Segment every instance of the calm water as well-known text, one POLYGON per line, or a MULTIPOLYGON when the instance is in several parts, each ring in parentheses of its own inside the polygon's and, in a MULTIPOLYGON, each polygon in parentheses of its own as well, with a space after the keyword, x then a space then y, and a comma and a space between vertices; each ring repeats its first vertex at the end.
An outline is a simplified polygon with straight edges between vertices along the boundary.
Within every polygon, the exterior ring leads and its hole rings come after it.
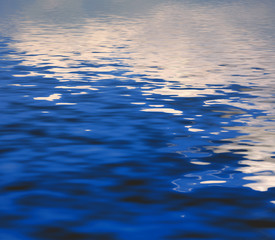
POLYGON ((0 0, 0 7, 0 111, 0 155, 0 240, 141 240, 200 239, 223 240, 232 239, 275 240, 275 112, 274 108, 275 48, 275 2, 271 0, 169 0, 44 0, 0 0))

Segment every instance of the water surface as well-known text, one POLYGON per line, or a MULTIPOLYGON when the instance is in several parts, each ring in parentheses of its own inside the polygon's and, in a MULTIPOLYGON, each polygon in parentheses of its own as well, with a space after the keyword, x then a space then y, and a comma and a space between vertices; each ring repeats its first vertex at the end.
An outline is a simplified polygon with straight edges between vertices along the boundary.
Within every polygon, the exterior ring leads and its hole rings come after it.
POLYGON ((216 0, 203 1, 177 0, 166 1, 94 0, 49 0, 45 1, 31 0, 3 0, 0 4, 0 71, 1 89, 0 152, 1 204, 0 239, 11 240, 64 239, 68 240, 115 239, 123 240, 156 239, 256 239, 270 240, 275 238, 275 164, 274 155, 275 129, 274 125, 275 28, 274 1, 216 0))

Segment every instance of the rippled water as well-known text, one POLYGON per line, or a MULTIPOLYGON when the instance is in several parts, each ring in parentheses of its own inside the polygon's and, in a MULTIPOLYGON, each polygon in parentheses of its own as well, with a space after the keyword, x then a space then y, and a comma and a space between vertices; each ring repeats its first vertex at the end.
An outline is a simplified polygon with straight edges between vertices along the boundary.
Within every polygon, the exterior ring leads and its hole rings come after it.
POLYGON ((275 2, 271 0, 256 1, 234 0, 208 1, 192 0, 132 0, 44 0, 1 0, 0 5, 0 77, 1 83, 0 155, 0 192, 0 239, 9 240, 63 239, 68 240, 212 239, 252 239, 271 240, 275 238, 275 125, 274 97, 275 55, 275 2))

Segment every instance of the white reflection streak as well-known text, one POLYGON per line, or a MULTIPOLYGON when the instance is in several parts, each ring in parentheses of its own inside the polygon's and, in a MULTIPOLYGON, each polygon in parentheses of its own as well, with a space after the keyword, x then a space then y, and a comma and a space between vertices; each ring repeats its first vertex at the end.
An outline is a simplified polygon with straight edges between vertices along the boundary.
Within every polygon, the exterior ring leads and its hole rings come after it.
POLYGON ((183 113, 182 111, 173 109, 171 108, 145 108, 147 109, 143 109, 140 111, 149 112, 157 112, 170 113, 174 115, 182 115, 183 113))
POLYGON ((56 103, 56 105, 76 105, 76 103, 56 103))
POLYGON ((203 181, 199 183, 202 184, 215 184, 222 183, 226 183, 226 181, 203 181))
POLYGON ((88 86, 57 86, 54 88, 67 89, 83 89, 94 90, 94 91, 99 89, 95 88, 92 88, 89 84, 88 86))
POLYGON ((61 98, 61 94, 53 94, 47 97, 35 97, 32 99, 37 100, 41 100, 52 101, 57 100, 61 98))

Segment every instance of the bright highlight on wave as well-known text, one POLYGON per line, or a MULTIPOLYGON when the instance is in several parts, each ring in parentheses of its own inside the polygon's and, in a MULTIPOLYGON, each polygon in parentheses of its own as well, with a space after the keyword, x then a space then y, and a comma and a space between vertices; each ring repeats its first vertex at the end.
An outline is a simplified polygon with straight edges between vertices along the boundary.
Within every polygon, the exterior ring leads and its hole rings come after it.
POLYGON ((40 100, 51 101, 57 100, 61 98, 61 94, 53 94, 47 97, 35 97, 32 99, 36 100, 40 100))

